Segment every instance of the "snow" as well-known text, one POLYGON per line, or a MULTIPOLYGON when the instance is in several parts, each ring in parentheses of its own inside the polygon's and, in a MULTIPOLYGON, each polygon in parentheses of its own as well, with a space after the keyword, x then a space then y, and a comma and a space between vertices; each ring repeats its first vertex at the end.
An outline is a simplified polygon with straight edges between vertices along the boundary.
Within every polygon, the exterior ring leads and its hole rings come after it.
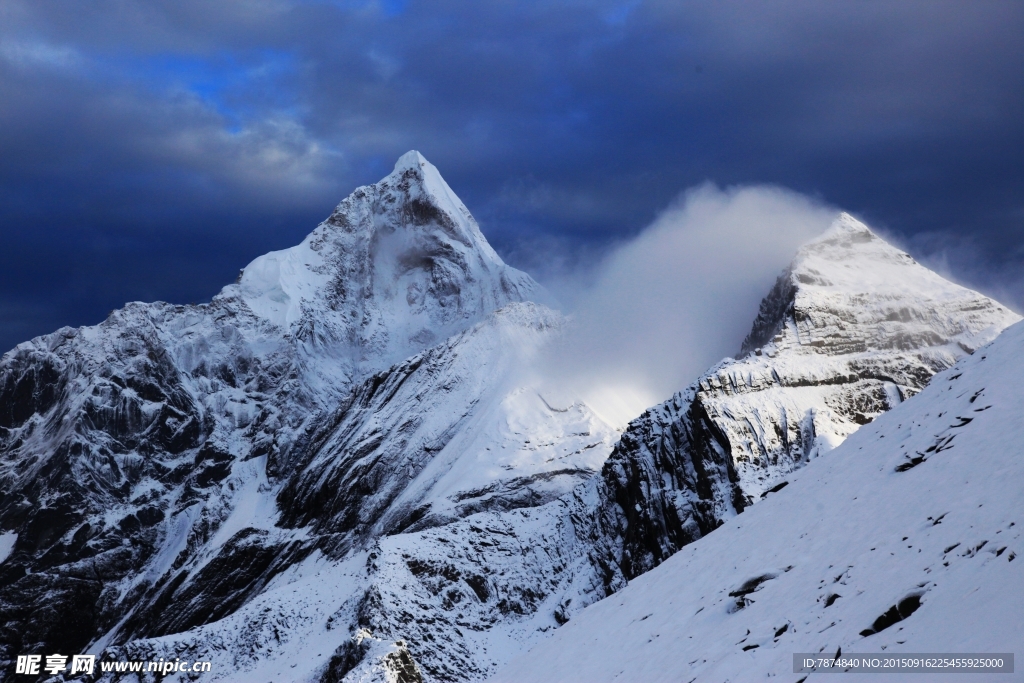
MULTIPOLYGON (((590 606, 550 638, 502 669, 491 681, 731 681, 792 675, 792 653, 801 652, 1020 652, 1024 646, 1024 592, 1024 564, 1013 560, 1023 551, 1024 465, 1017 448, 1024 435, 1018 407, 1024 403, 1024 324, 1016 324, 991 344, 934 378, 922 392, 856 432, 830 454, 789 475, 788 486, 681 551, 610 598, 590 606), (920 595, 921 607, 907 618, 872 635, 861 635, 888 609, 910 595, 920 595), (748 581, 771 576, 746 596, 736 596, 748 581), (907 468, 918 456, 926 459, 907 468)), ((865 674, 857 680, 894 680, 890 677, 865 674)), ((1013 675, 991 675, 991 680, 1017 680, 1013 675)))
POLYGON ((18 538, 18 533, 11 531, 1 534, 0 535, 0 564, 2 564, 10 555, 18 538))
POLYGON ((257 258, 244 269, 240 283, 244 299, 253 312, 279 326, 286 329, 301 317, 301 302, 304 296, 310 298, 326 286, 328 279, 326 274, 317 273, 313 266, 320 266, 323 258, 311 249, 308 238, 299 245, 285 250, 271 252, 257 258))
MULTIPOLYGON (((480 680, 553 633, 586 606, 625 585, 622 575, 609 577, 604 550, 621 546, 597 521, 619 498, 598 476, 618 438, 626 405, 636 397, 581 397, 532 370, 536 360, 567 324, 559 314, 534 303, 511 303, 458 334, 366 381, 332 413, 314 423, 328 426, 309 437, 318 448, 287 464, 287 474, 276 485, 258 475, 262 458, 237 464, 223 490, 231 492, 220 512, 217 530, 187 568, 193 577, 214 558, 235 533, 253 528, 266 530, 268 542, 347 537, 338 559, 307 559, 278 576, 238 611, 215 623, 172 636, 131 641, 125 652, 218 658, 233 652, 235 670, 213 675, 232 680, 289 670, 290 680, 315 680, 326 666, 323 652, 363 651, 361 663, 346 675, 347 682, 388 678, 387 662, 404 652, 412 656, 427 680, 480 680), (269 621, 287 629, 286 643, 245 625, 269 621), (318 580, 337 587, 326 594, 305 568, 314 561, 318 580), (274 528, 275 498, 283 501, 281 528, 274 528), (363 573, 352 574, 354 556, 367 557, 363 573), (288 603, 278 601, 279 585, 291 585, 288 603), (361 524, 341 535, 354 509, 361 524), (303 648, 316 642, 317 658, 303 648)), ((962 345, 993 336, 1016 316, 982 296, 938 279, 858 224, 840 219, 838 226, 800 252, 784 278, 794 284, 793 315, 758 354, 722 361, 679 397, 648 412, 664 422, 654 431, 669 433, 689 402, 697 399, 726 435, 742 487, 752 501, 806 462, 833 449, 858 428, 853 408, 874 417, 916 392, 936 369, 947 367, 966 353, 962 345), (915 311, 909 321, 887 322, 893 308, 915 311), (917 341, 906 348, 890 348, 900 334, 917 341), (881 294, 859 285, 861 272, 881 294), (764 457, 794 449, 793 459, 764 457)), ((651 497, 661 492, 685 507, 685 495, 663 474, 636 484, 651 497)), ((718 499, 731 502, 733 485, 725 476, 708 482, 718 499)), ((380 239, 391 252, 406 248, 400 237, 391 232, 380 239)), ((721 508, 720 520, 734 519, 736 512, 721 508)), ((404 282, 395 270, 385 282, 404 282)))
POLYGON ((234 503, 229 515, 219 526, 216 533, 210 540, 208 546, 212 550, 217 549, 242 529, 249 528, 271 530, 279 514, 273 499, 266 495, 271 489, 266 477, 266 455, 239 463, 236 463, 232 475, 238 482, 234 497, 234 503))
POLYGON ((700 378, 692 389, 703 407, 728 435, 727 447, 747 498, 754 502, 794 467, 835 447, 861 425, 920 390, 929 377, 990 340, 1022 317, 990 299, 946 280, 916 263, 912 257, 882 240, 865 225, 848 214, 842 214, 826 232, 800 249, 775 291, 792 291, 788 311, 763 330, 764 341, 748 338, 742 358, 727 359, 700 378))
MULTIPOLYGON (((324 667, 340 641, 347 640, 347 635, 331 628, 332 617, 336 612, 354 608, 352 598, 358 597, 367 558, 365 552, 353 554, 341 562, 330 561, 317 553, 279 575, 243 610, 217 622, 196 628, 186 633, 132 642, 124 651, 116 647, 107 650, 125 659, 150 659, 174 652, 178 658, 216 662, 209 679, 242 683, 255 680, 276 681, 313 680, 324 667)), ((166 680, 177 680, 173 674, 166 680)))
MULTIPOLYGON (((465 400, 466 409, 435 402, 448 398, 443 391, 434 395, 431 404, 421 401, 416 407, 425 419, 420 429, 435 440, 452 436, 422 470, 417 471, 412 482, 394 505, 431 503, 434 513, 444 516, 455 500, 465 501, 467 494, 487 488, 492 489, 500 482, 533 477, 560 471, 582 470, 597 473, 610 451, 618 434, 579 401, 575 401, 562 411, 550 409, 541 396, 535 383, 544 381, 531 375, 530 368, 542 346, 558 333, 556 316, 544 308, 515 303, 495 314, 492 318, 453 342, 454 365, 446 370, 446 381, 457 385, 453 392, 472 387, 473 395, 465 400), (450 423, 453 416, 461 416, 453 431, 450 423)), ((570 491, 573 484, 561 484, 550 498, 570 491)))

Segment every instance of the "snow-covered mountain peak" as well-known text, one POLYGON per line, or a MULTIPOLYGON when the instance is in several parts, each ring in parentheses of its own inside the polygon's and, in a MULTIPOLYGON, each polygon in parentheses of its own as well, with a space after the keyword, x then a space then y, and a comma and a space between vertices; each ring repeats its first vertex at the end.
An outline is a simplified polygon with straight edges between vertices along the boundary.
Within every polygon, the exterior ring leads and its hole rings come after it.
MULTIPOLYGON (((911 256, 887 242, 851 215, 842 213, 824 233, 801 248, 792 262, 791 269, 802 285, 874 292, 876 287, 883 287, 882 293, 889 294, 896 290, 899 283, 909 276, 914 286, 928 286, 934 283, 951 284, 933 272, 919 265, 911 256)), ((916 292, 912 290, 904 293, 912 295, 916 292)))
POLYGON ((506 265, 487 242, 472 215, 435 168, 418 152, 410 151, 399 159, 393 172, 376 184, 360 187, 340 203, 329 217, 297 246, 258 257, 243 270, 237 283, 224 289, 219 298, 240 301, 257 316, 280 327, 298 339, 370 368, 380 369, 464 329, 506 303, 544 298, 543 291, 528 275, 506 265))
POLYGON ((398 172, 409 168, 422 167, 429 163, 421 153, 416 150, 410 150, 399 157, 394 167, 394 171, 398 172))
POLYGON ((798 463, 837 445, 857 427, 921 390, 931 376, 995 338, 1004 328, 1020 320, 1020 316, 988 297, 949 281, 916 262, 911 256, 885 241, 852 216, 844 212, 823 235, 803 246, 764 301, 738 361, 728 361, 699 381, 707 406, 717 404, 723 415, 740 411, 739 402, 751 413, 764 413, 763 435, 732 433, 728 442, 747 495, 756 498, 776 482, 792 462, 769 474, 766 470, 790 459, 777 457, 788 450, 798 463), (743 378, 726 390, 713 388, 725 378, 743 378), (781 429, 794 433, 777 441, 767 436, 781 429))
MULTIPOLYGON (((382 181, 356 189, 297 246, 258 257, 210 303, 187 306, 135 303, 114 312, 100 325, 41 336, 0 357, 0 595, 0 670, 19 652, 98 649, 115 641, 187 630, 232 613, 271 578, 326 543, 303 529, 275 527, 277 493, 297 466, 317 453, 311 435, 335 436, 326 421, 337 419, 368 437, 343 453, 369 472, 355 471, 353 496, 386 489, 377 507, 350 505, 344 511, 388 513, 400 521, 404 508, 393 511, 385 505, 409 489, 405 502, 419 503, 436 489, 453 515, 471 514, 470 505, 491 506, 558 495, 601 465, 591 454, 611 451, 611 429, 597 438, 577 434, 591 430, 588 414, 551 416, 551 441, 565 434, 577 472, 545 458, 526 437, 514 432, 500 442, 512 463, 485 458, 498 450, 490 442, 475 450, 457 451, 457 432, 500 424, 505 413, 548 416, 518 393, 503 404, 520 360, 555 331, 556 314, 528 303, 544 294, 529 276, 505 265, 486 241, 468 210, 423 156, 411 152, 382 181), (189 577, 192 609, 158 625, 143 605, 175 598, 180 582, 189 577), (473 491, 465 492, 442 469, 465 455, 483 462, 473 491), (197 595, 221 581, 212 575, 228 579, 233 598, 216 608, 197 595), (486 473, 495 469, 511 483, 490 491, 486 473), (449 458, 426 472, 431 481, 416 481, 417 465, 425 470, 438 457, 449 458), (395 402, 376 391, 390 377, 395 402), (62 615, 80 610, 90 615, 70 625, 62 615), (483 404, 494 409, 486 415, 469 414, 483 404), (374 427, 386 423, 386 441, 374 427)), ((548 447, 547 457, 563 456, 558 443, 548 447)))
POLYGON ((389 178, 396 178, 399 182, 407 178, 411 180, 413 185, 418 184, 417 190, 431 199, 434 204, 446 210, 455 217, 467 217, 467 221, 460 221, 460 226, 479 236, 479 231, 467 208, 447 184, 436 167, 428 161, 422 154, 415 150, 411 150, 400 157, 396 163, 393 171, 389 178))
POLYGON ((847 212, 841 212, 826 231, 821 235, 808 243, 808 246, 824 242, 849 240, 854 241, 866 241, 878 238, 876 234, 865 224, 847 212))
POLYGON ((911 256, 882 239, 854 217, 843 212, 826 232, 800 249, 792 263, 762 303, 760 313, 740 352, 746 356, 763 348, 768 355, 786 349, 832 355, 882 350, 942 347, 954 344, 967 353, 992 339, 1003 328, 1020 318, 993 300, 947 280, 916 262, 911 256))
POLYGON ((933 376, 989 341, 1021 318, 992 299, 942 279, 879 237, 851 216, 844 214, 823 235, 804 246, 761 304, 760 311, 737 359, 727 358, 667 402, 651 408, 629 426, 602 471, 610 503, 603 514, 623 576, 628 580, 654 567, 672 553, 783 486, 791 472, 840 445, 851 433, 920 391, 933 376))

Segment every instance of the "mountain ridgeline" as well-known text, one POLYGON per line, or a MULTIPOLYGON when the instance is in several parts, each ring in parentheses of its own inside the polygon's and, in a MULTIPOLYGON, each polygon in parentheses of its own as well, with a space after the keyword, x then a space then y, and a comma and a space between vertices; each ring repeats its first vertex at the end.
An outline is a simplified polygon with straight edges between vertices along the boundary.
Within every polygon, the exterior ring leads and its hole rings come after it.
POLYGON ((842 443, 853 431, 921 391, 933 376, 988 342, 1020 317, 986 297, 945 281, 847 215, 800 251, 765 300, 737 359, 726 359, 668 401, 643 413, 621 435, 578 398, 555 399, 534 361, 568 324, 530 277, 504 264, 487 243, 467 209, 423 156, 410 151, 381 182, 355 190, 300 245, 257 258, 207 305, 129 304, 95 327, 61 330, 22 344, 0 358, 0 659, 10 672, 17 654, 90 652, 116 660, 201 659, 216 663, 209 680, 380 681, 464 681, 484 679, 577 614, 787 484, 791 473, 842 443))
POLYGON ((378 184, 358 189, 298 246, 258 258, 208 304, 195 306, 131 303, 95 327, 61 330, 19 345, 0 359, 0 529, 14 539, 0 566, 0 656, 7 661, 24 652, 83 651, 91 644, 184 630, 229 614, 277 572, 312 551, 317 541, 280 532, 242 530, 228 539, 218 537, 249 474, 277 482, 302 458, 308 434, 376 372, 469 328, 510 303, 543 297, 530 277, 505 265, 487 244, 470 214, 431 165, 412 151, 378 184), (173 617, 161 613, 171 602, 179 606, 173 617))

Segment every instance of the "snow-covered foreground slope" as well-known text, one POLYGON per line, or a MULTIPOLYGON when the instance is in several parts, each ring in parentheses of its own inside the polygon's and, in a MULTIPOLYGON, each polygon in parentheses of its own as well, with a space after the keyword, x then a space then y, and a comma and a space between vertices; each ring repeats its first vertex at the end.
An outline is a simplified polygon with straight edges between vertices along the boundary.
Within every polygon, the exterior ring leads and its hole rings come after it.
MULTIPOLYGON (((571 681, 744 681, 776 676, 793 681, 792 653, 915 652, 1024 652, 1024 560, 1024 464, 1019 447, 1024 438, 1024 325, 1019 324, 1004 332, 996 341, 939 375, 919 394, 856 432, 832 453, 789 475, 787 486, 710 535, 690 545, 612 597, 589 607, 547 640, 500 671, 494 682, 571 681)), ((1019 680, 1019 674, 985 676, 986 680, 1019 680)))

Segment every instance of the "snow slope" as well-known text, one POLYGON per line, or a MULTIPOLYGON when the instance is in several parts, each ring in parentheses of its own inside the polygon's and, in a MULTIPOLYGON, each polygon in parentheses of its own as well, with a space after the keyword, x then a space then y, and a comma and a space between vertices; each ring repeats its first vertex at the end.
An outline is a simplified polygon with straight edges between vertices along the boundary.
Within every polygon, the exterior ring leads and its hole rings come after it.
MULTIPOLYGON (((793 681, 792 653, 1024 652, 1024 591, 1024 564, 1015 560, 1024 550, 1024 465, 1018 447, 1024 437, 1020 408, 1024 401, 1024 325, 1017 324, 991 344, 939 375, 918 395, 860 429, 830 454, 789 475, 789 485, 720 529, 690 545, 612 597, 589 607, 547 640, 500 671, 493 681, 742 681, 776 676, 793 681), (904 619, 875 621, 900 604, 904 619)), ((863 674, 857 680, 894 680, 894 676, 863 674)), ((986 680, 1019 680, 1019 674, 985 676, 986 680)))

